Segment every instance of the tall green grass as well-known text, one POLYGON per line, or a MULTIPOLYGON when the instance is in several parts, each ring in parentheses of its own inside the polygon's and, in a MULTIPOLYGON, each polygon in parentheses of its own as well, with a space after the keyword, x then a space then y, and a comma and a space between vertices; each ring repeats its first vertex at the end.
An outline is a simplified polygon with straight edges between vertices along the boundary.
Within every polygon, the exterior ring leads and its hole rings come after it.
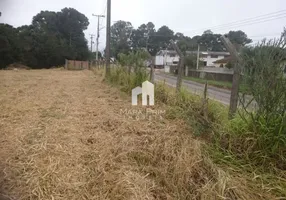
POLYGON ((131 73, 129 74, 127 67, 117 66, 112 69, 110 74, 107 78, 108 81, 112 84, 116 85, 120 87, 122 91, 130 93, 134 87, 141 86, 144 81, 148 80, 148 77, 149 75, 145 68, 139 68, 134 71, 134 73, 131 73))

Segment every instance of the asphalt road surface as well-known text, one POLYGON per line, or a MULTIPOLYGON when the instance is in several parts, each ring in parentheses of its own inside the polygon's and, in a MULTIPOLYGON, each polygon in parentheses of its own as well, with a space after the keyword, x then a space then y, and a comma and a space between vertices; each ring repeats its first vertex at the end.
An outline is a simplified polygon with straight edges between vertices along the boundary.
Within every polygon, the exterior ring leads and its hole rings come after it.
MULTIPOLYGON (((231 90, 223 89, 208 85, 208 96, 209 98, 220 102, 226 105, 229 105, 230 101, 231 90)), ((192 81, 187 80, 183 80, 182 85, 185 88, 193 93, 200 95, 203 95, 205 85, 203 84, 192 81)), ((156 82, 165 81, 166 84, 173 87, 176 87, 177 77, 163 73, 159 71, 156 71, 155 74, 155 80, 156 82)))

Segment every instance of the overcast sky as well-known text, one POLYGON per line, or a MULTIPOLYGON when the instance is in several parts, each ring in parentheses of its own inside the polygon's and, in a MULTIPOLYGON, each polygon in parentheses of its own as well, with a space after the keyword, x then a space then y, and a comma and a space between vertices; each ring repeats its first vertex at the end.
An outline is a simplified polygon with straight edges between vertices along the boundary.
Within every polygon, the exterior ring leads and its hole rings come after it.
MULTIPOLYGON (((123 20, 130 21, 136 28, 142 24, 151 21, 156 25, 156 28, 166 25, 176 32, 181 32, 189 36, 193 36, 198 34, 202 34, 203 30, 216 26, 259 16, 284 10, 284 16, 282 12, 272 18, 283 17, 283 18, 261 23, 254 24, 246 26, 241 25, 236 27, 232 27, 226 26, 217 30, 212 31, 216 33, 225 33, 231 30, 242 30, 247 33, 249 37, 256 41, 266 36, 269 38, 277 36, 282 32, 284 26, 286 26, 286 0, 174 0, 112 0, 112 22, 119 20, 123 20)), ((0 23, 6 23, 17 27, 22 25, 26 25, 31 23, 33 17, 42 10, 59 11, 65 7, 71 7, 86 15, 89 19, 90 25, 88 29, 85 33, 87 38, 92 34, 96 34, 97 21, 95 17, 92 17, 92 13, 97 14, 106 14, 106 0, 0 0, 0 11, 2 15, 0 18, 0 23)), ((101 33, 100 48, 102 50, 105 44, 105 30, 103 29, 101 33)), ((105 26, 105 19, 101 22, 101 26, 105 26)))

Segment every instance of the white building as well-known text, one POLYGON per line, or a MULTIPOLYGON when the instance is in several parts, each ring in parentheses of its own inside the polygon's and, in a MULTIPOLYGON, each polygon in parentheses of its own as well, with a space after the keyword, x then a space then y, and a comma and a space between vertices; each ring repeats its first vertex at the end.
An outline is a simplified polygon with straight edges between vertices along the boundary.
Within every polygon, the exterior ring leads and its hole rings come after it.
MULTIPOLYGON (((215 61, 223 59, 230 56, 230 53, 228 52, 222 52, 206 51, 201 51, 200 54, 200 60, 204 62, 204 67, 220 67, 220 64, 213 63, 215 62, 215 61)), ((197 54, 197 51, 189 51, 191 52, 187 52, 187 54, 197 54)))
POLYGON ((160 68, 165 68, 165 71, 168 72, 170 71, 170 67, 178 65, 179 61, 179 57, 176 51, 168 50, 160 50, 157 54, 155 58, 155 67, 160 68))
MULTIPOLYGON (((164 67, 166 72, 168 72, 170 67, 178 65, 179 60, 179 56, 178 55, 175 51, 169 50, 162 50, 157 53, 155 61, 155 66, 158 67, 164 67)), ((202 61, 204 63, 204 67, 220 67, 220 64, 213 63, 216 62, 214 61, 220 60, 229 56, 230 56, 230 53, 228 52, 221 52, 205 51, 201 51, 199 57, 201 62, 202 61)), ((196 51, 187 51, 186 53, 189 55, 197 55, 198 52, 196 51)))

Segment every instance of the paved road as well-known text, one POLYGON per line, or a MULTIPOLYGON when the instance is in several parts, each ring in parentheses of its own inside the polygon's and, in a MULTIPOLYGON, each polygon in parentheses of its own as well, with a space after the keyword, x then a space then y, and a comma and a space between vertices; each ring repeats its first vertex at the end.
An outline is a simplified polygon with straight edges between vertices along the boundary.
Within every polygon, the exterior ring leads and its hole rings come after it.
MULTIPOLYGON (((211 86, 208 86, 208 97, 215 100, 220 102, 226 105, 229 105, 231 92, 229 91, 231 90, 223 89, 211 86)), ((193 93, 200 95, 203 95, 204 88, 204 84, 199 83, 192 81, 187 80, 183 80, 182 86, 184 87, 193 93)), ((157 71, 155 73, 155 81, 157 82, 164 81, 165 79, 166 84, 173 87, 177 87, 176 86, 177 77, 171 76, 173 75, 168 75, 164 73, 157 71)))

